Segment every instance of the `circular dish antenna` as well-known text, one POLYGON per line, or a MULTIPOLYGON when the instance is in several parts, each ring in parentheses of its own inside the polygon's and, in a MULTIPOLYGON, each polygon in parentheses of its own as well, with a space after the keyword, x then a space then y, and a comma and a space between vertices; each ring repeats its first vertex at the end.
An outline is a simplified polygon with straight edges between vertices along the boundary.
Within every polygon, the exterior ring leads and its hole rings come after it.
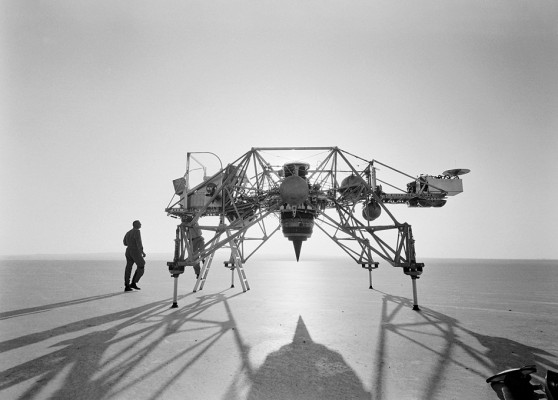
POLYGON ((443 172, 443 175, 446 176, 457 176, 466 174, 470 172, 470 169, 451 169, 443 172))

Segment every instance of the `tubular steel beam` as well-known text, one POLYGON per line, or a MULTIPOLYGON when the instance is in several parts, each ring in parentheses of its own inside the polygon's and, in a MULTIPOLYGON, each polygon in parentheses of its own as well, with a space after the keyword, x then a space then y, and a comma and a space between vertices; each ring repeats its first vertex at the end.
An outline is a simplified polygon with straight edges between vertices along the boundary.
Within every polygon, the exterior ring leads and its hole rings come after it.
POLYGON ((399 223, 386 204, 397 204, 419 199, 428 201, 445 198, 445 193, 430 193, 421 186, 414 192, 407 192, 377 177, 376 164, 416 181, 414 177, 377 160, 367 160, 335 147, 254 147, 231 163, 224 167, 220 160, 221 168, 218 172, 190 189, 190 158, 199 164, 198 160, 189 153, 187 159, 186 186, 178 201, 174 202, 175 194, 165 209, 170 216, 182 219, 176 232, 174 261, 168 263, 170 272, 175 279, 174 299, 176 304, 176 282, 183 267, 212 259, 218 248, 231 247, 231 256, 244 263, 266 243, 281 227, 283 215, 288 210, 305 213, 330 239, 359 264, 368 266, 371 288, 372 284, 372 265, 376 268, 378 264, 372 257, 379 257, 393 266, 403 268, 403 272, 412 277, 414 304, 418 308, 416 282, 424 265, 416 262, 414 243, 411 226, 405 223, 399 223), (316 151, 327 152, 304 179, 308 182, 309 194, 303 205, 282 204, 279 188, 284 179, 283 172, 269 162, 262 153, 274 151, 316 151), (382 209, 391 223, 376 224, 367 216, 364 224, 357 216, 357 205, 376 204, 382 209), (193 249, 192 231, 200 219, 208 216, 218 217, 219 224, 203 223, 197 228, 215 233, 200 249, 193 249), (402 192, 397 194, 384 193, 378 182, 402 192), (268 232, 267 217, 273 214, 280 217, 268 232), (396 242, 390 245, 385 237, 391 233, 396 242), (351 176, 355 176, 356 184, 346 183, 351 176), (256 234, 247 235, 248 231, 258 226, 256 234), (333 216, 326 213, 328 209, 334 211, 333 216), (366 162, 365 168, 360 167, 361 162, 366 162), (209 191, 208 182, 214 184, 209 191))

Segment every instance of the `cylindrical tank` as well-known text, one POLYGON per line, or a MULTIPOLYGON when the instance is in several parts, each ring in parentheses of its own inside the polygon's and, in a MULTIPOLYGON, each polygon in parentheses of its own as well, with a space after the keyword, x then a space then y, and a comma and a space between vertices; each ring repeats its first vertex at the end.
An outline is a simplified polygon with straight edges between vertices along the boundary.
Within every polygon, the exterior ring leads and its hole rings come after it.
POLYGON ((292 175, 285 178, 281 184, 279 190, 282 202, 291 205, 299 205, 304 203, 309 195, 309 189, 307 181, 299 176, 292 175))
POLYGON ((429 206, 437 208, 442 207, 446 204, 446 200, 442 199, 438 199, 434 200, 429 200, 429 206))
POLYGON ((438 208, 443 206, 446 204, 446 200, 442 199, 419 199, 418 202, 418 206, 427 208, 430 207, 434 207, 438 208))
POLYGON ((442 207, 446 204, 447 200, 435 200, 433 206, 437 208, 442 207))
POLYGON ((362 214, 363 218, 364 218, 369 221, 372 221, 378 218, 381 214, 382 209, 380 205, 374 200, 371 200, 370 202, 363 207, 362 214))
POLYGON ((291 163, 287 163, 283 165, 283 172, 285 177, 293 176, 300 176, 300 177, 305 179, 306 178, 309 167, 309 163, 297 162, 293 162, 291 163))
POLYGON ((414 208, 419 206, 418 204, 418 200, 417 198, 413 198, 407 201, 407 205, 414 208))

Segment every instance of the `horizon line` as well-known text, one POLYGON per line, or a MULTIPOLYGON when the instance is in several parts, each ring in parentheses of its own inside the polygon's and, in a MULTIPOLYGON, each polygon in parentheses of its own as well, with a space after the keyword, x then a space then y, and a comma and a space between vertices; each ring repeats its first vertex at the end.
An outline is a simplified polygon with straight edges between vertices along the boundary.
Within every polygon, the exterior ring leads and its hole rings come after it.
MULTIPOLYGON (((116 252, 89 252, 85 253, 44 253, 22 254, 4 254, 0 255, 0 260, 18 260, 41 259, 41 258, 53 260, 62 259, 71 259, 74 257, 92 259, 98 258, 113 259, 124 257, 124 253, 116 252)), ((546 261, 558 261, 558 258, 530 258, 522 257, 512 258, 490 257, 453 257, 431 256, 425 256, 418 259, 440 259, 463 260, 523 260, 546 261)), ((152 252, 147 254, 147 258, 160 260, 163 256, 172 258, 172 252, 152 252)), ((308 255, 306 261, 321 259, 325 257, 344 258, 348 256, 342 254, 337 255, 319 256, 308 255)), ((267 255, 274 257, 278 260, 284 260, 291 259, 293 255, 288 255, 281 253, 273 253, 267 255)), ((383 262, 379 258, 378 261, 383 262)))

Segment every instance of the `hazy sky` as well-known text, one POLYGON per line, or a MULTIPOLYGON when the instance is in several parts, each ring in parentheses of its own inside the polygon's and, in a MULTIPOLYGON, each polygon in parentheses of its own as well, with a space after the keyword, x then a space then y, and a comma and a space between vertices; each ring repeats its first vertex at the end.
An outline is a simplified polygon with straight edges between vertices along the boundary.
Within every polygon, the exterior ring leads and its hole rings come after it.
MULTIPOLYGON (((134 219, 140 219, 146 252, 173 252, 175 221, 163 212, 173 194, 172 181, 184 173, 186 151, 212 151, 229 163, 254 146, 337 146, 365 158, 379 160, 414 175, 426 173, 438 174, 449 168, 470 168, 472 173, 464 177, 464 193, 450 200, 443 209, 392 208, 395 215, 413 225, 418 257, 558 258, 556 200, 558 196, 558 4, 554 1, 476 0, 372 1, 213 1, 63 0, 40 1, 4 0, 1 6, 1 138, 0 255, 47 253, 122 252, 122 238, 134 219)), ((321 251, 323 240, 315 234, 303 255, 321 251)), ((285 252, 292 252, 290 243, 284 240, 285 252)))

